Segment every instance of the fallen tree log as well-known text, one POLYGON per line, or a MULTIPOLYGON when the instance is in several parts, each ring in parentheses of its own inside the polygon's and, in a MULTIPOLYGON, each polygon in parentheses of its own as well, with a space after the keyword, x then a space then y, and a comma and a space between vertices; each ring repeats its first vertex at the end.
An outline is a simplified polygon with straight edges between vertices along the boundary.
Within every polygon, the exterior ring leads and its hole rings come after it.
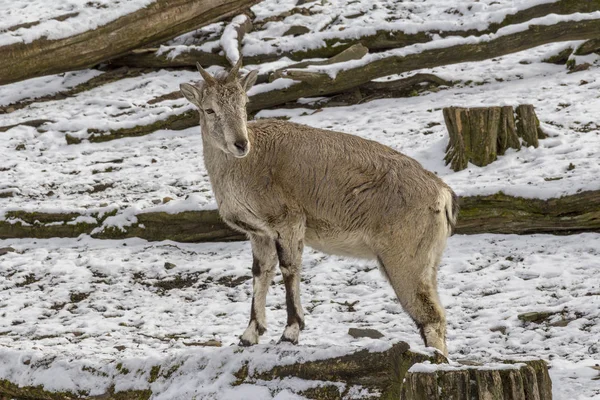
POLYGON ((251 108, 255 110, 276 106, 303 97, 323 96, 341 92, 364 84, 374 79, 389 75, 407 72, 418 69, 429 68, 465 62, 479 61, 512 53, 558 41, 586 39, 600 35, 600 18, 578 21, 565 21, 550 25, 530 25, 526 30, 497 37, 490 40, 484 40, 474 43, 465 40, 465 43, 441 48, 433 48, 412 54, 374 58, 369 63, 338 71, 333 79, 328 73, 308 70, 288 70, 285 77, 300 82, 283 90, 262 92, 251 97, 251 108))
MULTIPOLYGON (((421 69, 466 62, 480 61, 536 47, 544 44, 560 41, 589 39, 600 36, 600 18, 577 21, 564 21, 549 25, 530 25, 526 30, 472 43, 465 38, 465 43, 441 48, 427 49, 418 53, 377 58, 364 65, 354 66, 338 72, 334 78, 327 73, 304 69, 288 70, 284 77, 299 82, 287 88, 260 92, 250 96, 250 101, 247 107, 249 113, 295 101, 300 98, 322 96, 343 93, 366 84, 375 79, 390 75, 421 69)), ((159 121, 151 125, 142 125, 131 129, 132 135, 128 129, 122 129, 116 136, 111 132, 93 135, 89 141, 103 141, 125 136, 138 136, 150 133, 157 129, 183 129, 197 125, 197 111, 192 110, 168 118, 177 121, 177 126, 173 128, 168 120, 159 121)))
POLYGON ((123 79, 135 77, 150 71, 136 68, 120 67, 122 68, 113 69, 105 72, 71 88, 60 92, 32 99, 26 99, 0 107, 0 114, 13 112, 26 107, 34 103, 37 103, 64 99, 85 91, 110 83, 123 79))
MULTIPOLYGON (((137 214, 137 223, 121 230, 113 227, 103 227, 101 218, 97 223, 75 222, 81 215, 76 213, 64 214, 47 214, 36 212, 12 211, 6 212, 6 220, 0 222, 0 239, 25 238, 77 237, 82 234, 90 234, 94 237, 102 239, 117 239, 137 237, 152 241, 170 240, 184 242, 205 242, 246 240, 245 235, 231 229, 221 220, 217 210, 205 210, 169 214, 162 212, 149 212, 137 214)), ((455 233, 462 234, 498 233, 503 234, 532 234, 536 233, 559 234, 572 234, 586 232, 600 232, 600 189, 547 200, 516 197, 500 193, 488 196, 472 196, 459 198, 461 208, 455 233)))
POLYGON ((157 0, 148 6, 137 11, 123 16, 96 29, 62 39, 52 40, 41 38, 29 43, 18 43, 0 47, 0 53, 4 54, 0 61, 0 85, 38 76, 57 73, 89 67, 106 60, 125 54, 130 51, 145 45, 164 41, 203 25, 237 14, 259 1, 257 0, 230 0, 226 1, 206 0, 193 1, 185 0, 157 0))
POLYGON ((300 394, 310 399, 339 399, 348 398, 347 395, 353 388, 358 387, 368 390, 371 394, 379 394, 379 399, 398 399, 401 393, 405 375, 412 365, 426 361, 434 364, 447 363, 446 358, 437 352, 432 355, 428 355, 411 351, 409 345, 404 342, 399 342, 386 351, 380 352, 371 352, 367 350, 362 350, 344 356, 315 361, 278 366, 264 372, 249 373, 248 368, 243 368, 236 373, 237 385, 259 381, 268 381, 293 377, 311 381, 317 381, 321 384, 300 394), (333 384, 337 382, 342 383, 346 386, 342 392, 333 384))
MULTIPOLYGON (((484 30, 475 30, 431 31, 408 34, 400 31, 380 30, 374 34, 356 38, 328 38, 323 40, 323 46, 312 49, 305 49, 293 51, 281 51, 273 53, 258 54, 244 57, 244 63, 248 65, 274 61, 283 57, 287 57, 295 61, 301 61, 308 58, 328 58, 334 56, 352 46, 360 43, 373 51, 381 51, 430 41, 433 34, 443 37, 458 36, 466 37, 492 33, 505 26, 521 23, 550 14, 569 14, 578 12, 585 13, 600 10, 600 3, 586 0, 560 0, 553 3, 539 4, 506 16, 500 23, 492 23, 484 30)), ((204 66, 217 65, 224 66, 228 65, 224 55, 209 53, 192 48, 188 52, 183 52, 174 57, 170 57, 167 52, 158 52, 158 49, 148 49, 142 53, 130 54, 112 61, 116 65, 122 66, 160 68, 175 67, 194 67, 197 61, 204 66)))

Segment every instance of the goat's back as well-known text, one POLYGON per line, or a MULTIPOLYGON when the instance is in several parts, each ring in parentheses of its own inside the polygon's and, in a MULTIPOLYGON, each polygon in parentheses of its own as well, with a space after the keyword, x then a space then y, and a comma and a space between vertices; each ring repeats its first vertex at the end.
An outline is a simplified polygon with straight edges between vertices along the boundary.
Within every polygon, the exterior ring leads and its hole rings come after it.
POLYGON ((453 192, 437 176, 426 170, 415 160, 379 143, 348 134, 315 128, 285 121, 271 120, 262 120, 247 124, 252 147, 248 161, 277 187, 277 192, 286 197, 286 201, 294 203, 306 213, 308 227, 315 224, 351 232, 357 229, 379 229, 392 221, 406 224, 410 219, 418 218, 424 212, 440 212, 440 198, 444 192, 453 192))

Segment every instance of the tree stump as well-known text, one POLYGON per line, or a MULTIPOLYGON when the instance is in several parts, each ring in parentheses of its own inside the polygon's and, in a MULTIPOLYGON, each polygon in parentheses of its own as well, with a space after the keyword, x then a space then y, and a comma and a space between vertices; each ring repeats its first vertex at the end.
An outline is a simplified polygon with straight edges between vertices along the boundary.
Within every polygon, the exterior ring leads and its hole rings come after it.
POLYGON ((519 105, 516 109, 516 113, 518 118, 517 123, 517 135, 522 138, 528 146, 538 147, 539 143, 538 139, 543 139, 546 137, 543 131, 541 130, 539 121, 535 113, 533 105, 519 105))
POLYGON ((450 140, 446 150, 445 162, 456 172, 467 168, 469 161, 477 166, 485 166, 496 160, 498 155, 503 155, 508 148, 513 148, 517 150, 521 149, 521 137, 527 146, 538 147, 538 139, 546 137, 539 126, 539 122, 532 105, 518 105, 517 110, 517 120, 515 120, 515 112, 512 106, 467 108, 451 107, 443 109, 444 119, 450 136, 450 140))
POLYGON ((423 368, 419 366, 411 368, 406 375, 402 392, 401 400, 469 400, 473 399, 500 400, 552 400, 552 386, 546 363, 540 359, 535 361, 515 362, 509 361, 504 365, 500 364, 481 367, 468 367, 438 366, 428 365, 423 368))

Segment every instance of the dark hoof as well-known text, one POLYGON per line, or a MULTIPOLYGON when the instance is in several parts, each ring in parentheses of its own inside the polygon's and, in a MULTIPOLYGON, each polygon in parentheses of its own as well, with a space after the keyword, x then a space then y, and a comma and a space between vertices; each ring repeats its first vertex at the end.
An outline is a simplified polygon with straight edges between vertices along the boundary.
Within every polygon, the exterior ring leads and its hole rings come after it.
POLYGON ((237 345, 244 347, 249 347, 254 345, 256 343, 252 343, 251 341, 240 338, 239 344, 237 345))
POLYGON ((294 345, 297 345, 298 343, 298 339, 294 339, 285 337, 286 336, 281 336, 280 341, 279 339, 278 345, 279 343, 283 343, 285 342, 290 343, 294 345))

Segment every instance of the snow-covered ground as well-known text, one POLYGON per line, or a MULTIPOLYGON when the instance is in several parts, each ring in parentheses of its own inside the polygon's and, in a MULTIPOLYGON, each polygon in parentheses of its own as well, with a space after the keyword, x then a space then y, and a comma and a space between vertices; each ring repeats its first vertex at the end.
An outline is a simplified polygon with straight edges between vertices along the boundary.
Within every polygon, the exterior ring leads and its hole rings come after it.
MULTIPOLYGON (((251 291, 251 256, 248 243, 209 244, 151 243, 140 240, 102 241, 83 236, 77 239, 0 240, 0 248, 10 246, 16 250, 0 256, 0 378, 22 385, 42 385, 48 390, 67 390, 103 394, 114 384, 116 390, 151 388, 157 399, 301 399, 295 392, 315 384, 297 379, 233 386, 235 372, 248 361, 251 368, 265 369, 274 364, 334 356, 364 348, 383 349, 400 340, 408 341, 414 349, 425 351, 416 329, 373 264, 305 251, 302 291, 307 325, 298 347, 274 344, 282 332, 285 319, 284 293, 279 274, 268 298, 269 329, 258 347, 242 351, 235 345, 249 318, 251 291), (347 334, 349 327, 369 327, 383 332, 383 339, 354 339, 347 334)), ((504 193, 533 198, 550 198, 600 188, 600 56, 577 57, 577 63, 591 63, 589 70, 568 74, 565 66, 542 63, 543 59, 582 42, 551 44, 486 61, 452 65, 379 79, 400 79, 419 72, 432 73, 456 84, 408 98, 378 100, 349 107, 310 109, 306 105, 315 99, 299 99, 297 108, 260 111, 256 118, 283 117, 298 123, 355 134, 384 143, 416 159, 443 178, 460 195, 504 193), (441 108, 533 104, 547 136, 537 149, 510 150, 489 166, 454 172, 442 162, 448 139, 441 108)), ((118 209, 118 215, 104 223, 124 224, 137 212, 215 208, 214 199, 203 164, 200 128, 155 132, 146 136, 93 144, 84 140, 92 133, 152 123, 192 108, 183 98, 147 103, 178 89, 180 83, 200 79, 198 72, 160 70, 106 84, 59 100, 37 101, 13 112, 9 105, 68 90, 103 73, 97 70, 86 70, 32 79, 0 87, 0 128, 33 120, 50 120, 37 128, 21 125, 0 133, 0 221, 9 210, 89 213, 118 209), (65 134, 84 139, 79 145, 66 145, 65 134)), ((490 361, 534 356, 550 361, 555 400, 600 400, 599 372, 591 367, 600 363, 600 233, 562 237, 485 235, 451 237, 440 271, 440 295, 448 313, 450 355, 453 361, 490 361), (548 320, 527 324, 516 318, 520 313, 551 312, 548 320)), ((316 48, 330 38, 354 38, 383 29, 414 33, 429 30, 485 29, 516 11, 557 0, 379 0, 375 1, 335 0, 298 3, 294 0, 266 0, 253 7, 256 29, 244 38, 242 55, 316 48), (292 26, 305 26, 307 34, 282 35, 292 26), (273 18, 296 7, 306 10, 283 18, 273 18)), ((13 0, 0 3, 0 46, 46 37, 53 39, 83 32, 145 6, 154 0, 73 0, 63 1, 13 0)), ((176 38, 160 49, 172 56, 189 48, 200 36, 209 41, 199 47, 209 52, 218 45, 225 23, 218 23, 176 38)), ((284 58, 260 66, 261 73, 293 63, 284 58)), ((434 34, 431 45, 480 39, 444 39, 434 34)), ((423 50, 422 45, 388 53, 423 50)), ((319 68, 330 73, 338 67, 319 68)))
MULTIPOLYGON (((459 64, 418 72, 432 72, 446 79, 461 82, 456 86, 408 98, 378 100, 350 107, 325 108, 318 111, 303 108, 262 111, 257 117, 285 116, 296 122, 355 134, 382 142, 415 158, 442 177, 461 195, 492 194, 498 191, 528 197, 547 198, 600 188, 600 163, 597 156, 600 151, 600 123, 597 118, 600 102, 599 57, 595 55, 582 60, 594 63, 589 70, 568 75, 566 67, 540 62, 545 58, 568 46, 575 46, 581 42, 568 42, 549 45, 483 62, 459 64), (509 151, 487 167, 471 167, 456 174, 442 162, 448 140, 441 109, 447 106, 519 105, 523 103, 533 103, 544 128, 550 137, 540 141, 540 147, 509 151)), ((215 206, 202 159, 202 148, 199 127, 180 131, 158 131, 147 136, 98 143, 66 144, 65 133, 85 138, 88 128, 113 129, 150 123, 166 116, 182 112, 190 107, 183 99, 169 100, 149 105, 147 101, 177 89, 179 83, 197 79, 199 74, 187 71, 159 71, 104 85, 63 100, 34 103, 20 110, 0 116, 0 125, 13 125, 24 121, 43 118, 55 121, 38 127, 19 126, 2 133, 3 140, 0 144, 0 192, 13 192, 14 197, 0 198, 0 214, 9 209, 60 211, 75 210, 92 212, 102 207, 114 206, 125 212, 148 210, 165 197, 173 198, 170 207, 195 209, 215 206), (99 185, 105 185, 103 190, 93 190, 99 185), (191 194, 193 201, 184 201, 191 194)), ((26 81, 3 87, 8 94, 10 86, 17 92, 28 85, 26 81)))
MULTIPOLYGON (((99 395, 114 381, 118 390, 151 388, 158 399, 191 398, 244 398, 253 392, 254 399, 291 398, 285 383, 271 384, 269 392, 260 381, 251 386, 233 387, 234 373, 248 360, 253 368, 264 369, 276 362, 289 362, 343 354, 357 348, 382 348, 403 339, 417 350, 425 350, 414 325, 395 299, 393 292, 374 264, 330 256, 308 249, 304 254, 304 269, 301 287, 307 325, 301 336, 301 346, 285 348, 289 358, 279 358, 274 346, 285 326, 284 288, 278 273, 267 300, 269 328, 258 347, 240 353, 236 344, 248 320, 252 289, 250 275, 251 255, 248 243, 184 244, 169 242, 150 243, 141 240, 103 241, 82 237, 78 239, 26 240, 2 240, 0 247, 11 246, 16 250, 0 257, 0 297, 0 377, 25 385, 43 384, 49 390, 87 390, 99 395), (377 329, 385 335, 382 339, 354 339, 346 333, 351 326, 377 329), (148 383, 151 367, 158 365, 167 371, 175 365, 182 365, 172 376, 148 383), (213 340, 223 343, 221 348, 197 346, 213 340), (123 375, 123 366, 132 372, 123 375)), ((600 362, 600 234, 583 234, 563 237, 543 235, 523 236, 499 235, 454 236, 450 240, 439 273, 440 294, 447 311, 449 352, 453 361, 488 361, 537 356, 550 362, 555 400, 600 399, 600 385, 594 379, 599 373, 590 367, 600 362), (552 316, 540 323, 524 323, 516 317, 525 312, 553 312, 552 316)))

